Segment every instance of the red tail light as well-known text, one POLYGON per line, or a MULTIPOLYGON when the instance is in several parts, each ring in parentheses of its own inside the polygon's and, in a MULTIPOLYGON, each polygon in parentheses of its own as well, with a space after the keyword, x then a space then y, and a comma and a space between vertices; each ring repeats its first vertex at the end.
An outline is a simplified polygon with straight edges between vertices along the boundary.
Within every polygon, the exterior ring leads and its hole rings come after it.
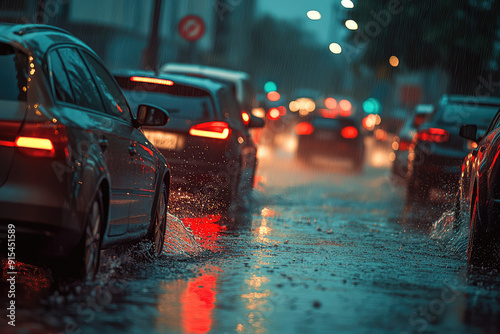
POLYGON ((344 138, 349 139, 353 139, 357 137, 358 135, 358 131, 355 127, 351 126, 347 126, 349 127, 346 127, 341 130, 341 136, 344 138))
POLYGON ((191 127, 189 131, 189 135, 195 136, 211 138, 216 139, 226 139, 229 137, 231 130, 226 122, 213 121, 215 122, 210 122, 198 124, 191 127))
POLYGON ((295 130, 298 136, 299 135, 309 135, 313 133, 314 132, 314 128, 310 123, 306 122, 301 122, 296 125, 295 130))
POLYGON ((241 113, 243 121, 245 125, 248 125, 250 121, 250 116, 246 111, 242 111, 242 113, 241 113))
POLYGON ((417 132, 416 136, 419 141, 424 141, 438 143, 443 143, 448 141, 449 139, 449 132, 443 129, 435 128, 430 128, 428 129, 422 130, 417 132))
POLYGON ((21 153, 36 157, 58 157, 60 158, 69 156, 68 147, 68 140, 65 126, 60 125, 32 123, 25 123, 19 135, 14 142, 14 146, 18 148, 21 153))
POLYGON ((399 143, 399 145, 398 150, 401 151, 405 151, 409 150, 409 145, 410 147, 411 142, 406 140, 401 140, 399 143))
POLYGON ((174 82, 170 80, 154 78, 134 76, 129 79, 132 81, 137 82, 141 82, 155 84, 171 86, 175 85, 174 84, 174 82))

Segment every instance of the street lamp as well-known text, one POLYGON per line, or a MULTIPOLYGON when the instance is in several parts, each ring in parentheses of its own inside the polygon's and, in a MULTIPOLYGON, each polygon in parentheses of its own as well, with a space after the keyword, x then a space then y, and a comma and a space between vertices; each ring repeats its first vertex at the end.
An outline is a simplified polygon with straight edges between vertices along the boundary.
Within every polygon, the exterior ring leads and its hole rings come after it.
POLYGON ((307 12, 307 17, 312 20, 317 20, 321 19, 321 15, 318 11, 314 10, 311 10, 307 12))
POLYGON ((345 22, 345 27, 346 25, 347 29, 352 30, 356 30, 358 29, 358 25, 355 21, 350 19, 345 22))
POLYGON ((342 6, 348 9, 354 8, 354 3, 350 0, 342 0, 341 2, 342 6))
POLYGON ((340 54, 342 51, 342 47, 337 43, 331 43, 329 46, 330 51, 335 54, 340 54))

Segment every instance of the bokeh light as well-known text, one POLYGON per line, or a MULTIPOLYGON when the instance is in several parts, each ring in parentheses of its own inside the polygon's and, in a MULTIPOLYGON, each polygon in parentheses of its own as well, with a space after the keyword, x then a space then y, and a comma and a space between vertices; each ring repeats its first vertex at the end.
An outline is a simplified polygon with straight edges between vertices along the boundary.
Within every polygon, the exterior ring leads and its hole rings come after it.
POLYGON ((335 54, 340 54, 342 51, 342 47, 337 43, 331 43, 329 46, 330 51, 335 54))
POLYGON ((318 11, 314 10, 311 10, 307 12, 307 17, 311 20, 317 20, 321 19, 321 15, 318 11))

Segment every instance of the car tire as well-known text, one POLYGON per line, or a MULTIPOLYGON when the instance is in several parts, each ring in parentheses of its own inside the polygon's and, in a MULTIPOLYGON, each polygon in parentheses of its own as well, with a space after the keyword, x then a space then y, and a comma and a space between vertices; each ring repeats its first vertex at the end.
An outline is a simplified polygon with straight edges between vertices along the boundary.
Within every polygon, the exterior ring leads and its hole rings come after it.
POLYGON ((168 200, 169 196, 167 188, 162 181, 157 201, 154 212, 152 215, 152 221, 148 233, 147 238, 151 243, 150 253, 155 257, 160 256, 162 252, 164 244, 166 230, 167 214, 168 200))
POLYGON ((468 264, 474 266, 489 266, 494 264, 494 258, 492 255, 496 252, 491 248, 495 246, 487 232, 477 226, 480 224, 478 210, 478 197, 474 196, 472 205, 471 206, 470 217, 471 221, 469 235, 467 250, 467 256, 468 264))
POLYGON ((98 190, 90 206, 86 216, 84 232, 82 237, 79 243, 69 258, 63 261, 59 261, 53 268, 54 276, 58 279, 82 279, 86 281, 90 281, 94 280, 99 270, 101 250, 103 225, 105 221, 103 206, 102 191, 98 190))

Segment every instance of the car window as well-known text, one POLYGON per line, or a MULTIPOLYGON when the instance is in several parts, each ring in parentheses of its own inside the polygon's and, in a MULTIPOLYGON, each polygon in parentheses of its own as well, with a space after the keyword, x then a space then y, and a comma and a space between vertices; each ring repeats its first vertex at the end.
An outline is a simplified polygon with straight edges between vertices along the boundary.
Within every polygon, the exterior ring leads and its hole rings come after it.
POLYGON ((239 123, 243 124, 241 116, 241 112, 238 103, 233 95, 230 91, 226 89, 222 89, 218 94, 220 102, 222 115, 227 118, 232 118, 239 122, 239 123))
POLYGON ((465 124, 475 124, 484 130, 489 126, 499 107, 495 107, 486 105, 480 105, 474 108, 468 107, 462 104, 448 104, 441 107, 435 119, 438 124, 444 124, 446 125, 460 127, 465 124))
POLYGON ((0 86, 0 100, 21 101, 26 101, 27 97, 26 91, 28 74, 29 70, 28 57, 24 54, 20 52, 10 45, 5 43, 0 43, 0 71, 1 75, 0 86))
POLYGON ((65 68, 61 59, 59 55, 56 51, 52 51, 49 56, 50 66, 50 75, 52 79, 54 89, 57 101, 60 101, 75 104, 74 96, 71 90, 71 86, 68 78, 66 72, 65 68))
POLYGON ((63 61, 70 81, 74 96, 75 104, 81 106, 98 111, 104 112, 105 110, 104 106, 96 85, 94 82, 92 77, 83 60, 76 49, 68 48, 63 48, 56 50, 63 61))
POLYGON ((177 83, 170 85, 131 81, 130 77, 116 76, 116 80, 123 90, 128 102, 135 111, 139 105, 145 103, 156 105, 165 109, 169 112, 171 118, 178 118, 196 120, 212 119, 215 115, 213 100, 209 92, 193 87, 177 83))
POLYGON ((122 93, 121 90, 115 81, 103 66, 92 56, 85 52, 82 53, 88 62, 89 67, 93 73, 100 88, 103 94, 104 101, 109 107, 111 114, 129 121, 131 120, 131 116, 129 108, 125 98, 122 93))

